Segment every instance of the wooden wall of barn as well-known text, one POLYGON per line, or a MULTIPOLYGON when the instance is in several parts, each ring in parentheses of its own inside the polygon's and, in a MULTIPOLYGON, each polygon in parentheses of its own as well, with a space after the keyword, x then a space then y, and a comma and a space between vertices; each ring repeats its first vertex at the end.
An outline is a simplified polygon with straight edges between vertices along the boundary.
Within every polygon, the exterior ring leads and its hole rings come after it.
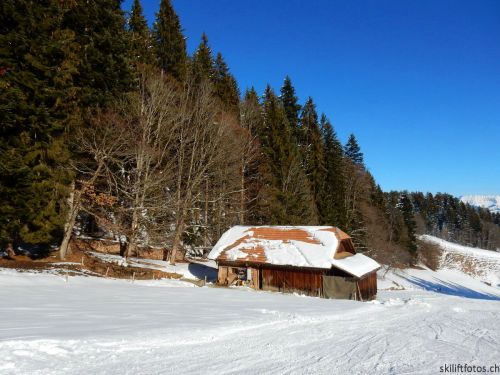
POLYGON ((358 286, 361 296, 362 300, 364 301, 372 299, 376 296, 377 292, 377 276, 376 272, 372 272, 372 273, 363 277, 362 279, 358 280, 358 286))
POLYGON ((251 275, 248 284, 252 288, 279 292, 292 293, 296 292, 302 294, 314 296, 323 296, 323 274, 333 276, 350 278, 357 283, 357 288, 356 299, 365 301, 375 298, 377 291, 377 283, 376 272, 367 275, 361 279, 357 280, 351 277, 343 271, 336 269, 326 271, 322 270, 289 268, 285 267, 254 267, 241 264, 219 264, 218 271, 218 285, 232 285, 238 278, 238 269, 248 269, 251 275))
POLYGON ((284 268, 266 268, 261 268, 261 288, 264 290, 268 290, 291 293, 296 292, 314 296, 321 296, 322 280, 322 271, 309 270, 299 269, 300 270, 284 268))

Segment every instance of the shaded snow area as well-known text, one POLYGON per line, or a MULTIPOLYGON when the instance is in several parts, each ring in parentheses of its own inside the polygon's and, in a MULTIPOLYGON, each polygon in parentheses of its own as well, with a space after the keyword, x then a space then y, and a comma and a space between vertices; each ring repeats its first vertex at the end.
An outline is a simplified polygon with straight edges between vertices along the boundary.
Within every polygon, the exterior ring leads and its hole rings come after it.
POLYGON ((500 213, 500 195, 468 195, 460 197, 460 200, 465 203, 467 203, 473 206, 487 208, 493 213, 500 213))
POLYGON ((500 286, 500 252, 493 251, 463 246, 443 240, 433 236, 425 235, 421 235, 418 239, 438 245, 442 250, 442 255, 439 264, 439 268, 445 270, 456 270, 467 274, 476 279, 490 284, 494 286, 500 286))
POLYGON ((168 261, 140 258, 128 258, 126 261, 122 256, 96 252, 89 252, 92 256, 96 257, 105 262, 117 264, 123 266, 127 265, 137 267, 157 270, 169 273, 175 273, 180 275, 184 278, 194 280, 198 279, 203 280, 206 276, 208 281, 212 282, 216 280, 217 276, 217 264, 213 261, 204 262, 178 263, 172 266, 168 261))
POLYGON ((380 290, 377 300, 365 303, 345 300, 330 300, 237 288, 194 287, 191 283, 173 280, 145 281, 129 281, 77 276, 67 279, 56 275, 27 273, 0 269, 0 359, 0 374, 318 374, 422 374, 439 373, 440 366, 451 363, 483 365, 498 364, 500 356, 500 298, 497 288, 490 287, 462 274, 437 273, 427 270, 389 270, 379 284, 384 288, 405 288, 405 290, 380 290), (425 290, 431 283, 472 290, 485 298, 466 298, 425 290), (484 297, 496 292, 498 301, 484 297))

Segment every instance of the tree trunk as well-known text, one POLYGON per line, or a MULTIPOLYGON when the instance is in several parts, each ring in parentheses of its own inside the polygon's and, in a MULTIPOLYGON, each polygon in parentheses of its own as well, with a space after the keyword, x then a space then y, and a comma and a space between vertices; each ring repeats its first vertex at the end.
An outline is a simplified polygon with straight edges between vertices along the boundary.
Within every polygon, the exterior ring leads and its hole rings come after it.
POLYGON ((76 191, 75 184, 74 180, 71 185, 71 190, 70 195, 68 199, 69 207, 68 213, 66 221, 64 228, 64 234, 63 239, 60 246, 60 259, 64 260, 68 252, 69 247, 69 243, 72 235, 72 232, 80 206, 81 191, 76 191))
POLYGON ((132 241, 128 243, 127 244, 125 253, 125 257, 126 259, 131 257, 134 255, 138 256, 137 255, 137 246, 135 242, 136 241, 132 241))
POLYGON ((132 214, 131 233, 130 237, 127 242, 128 243, 127 250, 125 253, 127 255, 124 257, 130 257, 136 253, 137 251, 137 242, 139 223, 139 214, 138 209, 134 209, 132 214))
MULTIPOLYGON (((64 228, 64 234, 62 242, 60 248, 60 258, 63 259, 66 257, 68 250, 73 228, 74 227, 77 215, 80 209, 81 199, 82 190, 77 190, 75 180, 73 180, 71 186, 71 191, 68 200, 69 205, 69 209, 66 221, 64 228)), ((104 162, 101 160, 98 165, 92 176, 88 182, 90 186, 95 182, 103 166, 104 162)))
POLYGON ((209 184, 208 177, 206 177, 205 180, 205 197, 204 218, 204 227, 205 225, 204 231, 203 252, 205 251, 208 246, 208 220, 209 202, 208 204, 209 196, 209 191, 208 193, 209 188, 209 184))
POLYGON ((240 190, 241 188, 240 195, 240 203, 239 222, 240 225, 244 225, 244 220, 245 220, 244 216, 245 206, 245 161, 243 157, 241 161, 242 162, 241 171, 240 190))
POLYGON ((170 256, 170 263, 171 265, 175 265, 177 252, 179 247, 183 230, 184 223, 184 219, 182 218, 181 218, 176 227, 176 229, 172 246, 172 250, 170 256))
POLYGON ((13 247, 13 244, 9 242, 6 247, 6 250, 8 258, 13 259, 15 256, 16 255, 13 247))
POLYGON ((120 235, 119 247, 120 245, 120 256, 125 257, 128 251, 128 242, 127 240, 123 240, 123 239, 120 235))

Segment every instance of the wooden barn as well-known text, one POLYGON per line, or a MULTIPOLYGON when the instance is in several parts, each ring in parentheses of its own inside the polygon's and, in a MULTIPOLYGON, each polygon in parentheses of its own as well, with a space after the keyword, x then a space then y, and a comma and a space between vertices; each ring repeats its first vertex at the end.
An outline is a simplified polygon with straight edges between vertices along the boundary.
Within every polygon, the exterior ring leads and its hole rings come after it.
POLYGON ((362 254, 356 253, 352 240, 346 233, 335 227, 323 226, 237 226, 228 230, 220 239, 209 254, 209 258, 215 260, 218 265, 218 285, 247 285, 255 289, 285 292, 294 292, 327 298, 355 299, 364 301, 374 298, 377 292, 376 271, 381 267, 376 261, 362 254))

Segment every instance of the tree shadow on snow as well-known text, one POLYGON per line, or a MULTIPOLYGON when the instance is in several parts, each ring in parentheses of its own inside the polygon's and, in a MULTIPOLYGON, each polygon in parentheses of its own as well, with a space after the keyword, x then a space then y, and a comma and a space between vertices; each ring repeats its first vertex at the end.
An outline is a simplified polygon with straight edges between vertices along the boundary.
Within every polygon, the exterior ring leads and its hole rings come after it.
POLYGON ((190 263, 188 267, 189 272, 199 279, 203 281, 207 277, 207 282, 215 282, 217 279, 217 269, 202 264, 196 263, 190 263))
POLYGON ((489 293, 479 292, 455 283, 447 282, 442 280, 436 279, 440 282, 434 282, 418 278, 416 277, 409 276, 405 277, 402 277, 411 283, 422 288, 426 290, 448 295, 458 296, 467 298, 500 301, 500 297, 489 293))

